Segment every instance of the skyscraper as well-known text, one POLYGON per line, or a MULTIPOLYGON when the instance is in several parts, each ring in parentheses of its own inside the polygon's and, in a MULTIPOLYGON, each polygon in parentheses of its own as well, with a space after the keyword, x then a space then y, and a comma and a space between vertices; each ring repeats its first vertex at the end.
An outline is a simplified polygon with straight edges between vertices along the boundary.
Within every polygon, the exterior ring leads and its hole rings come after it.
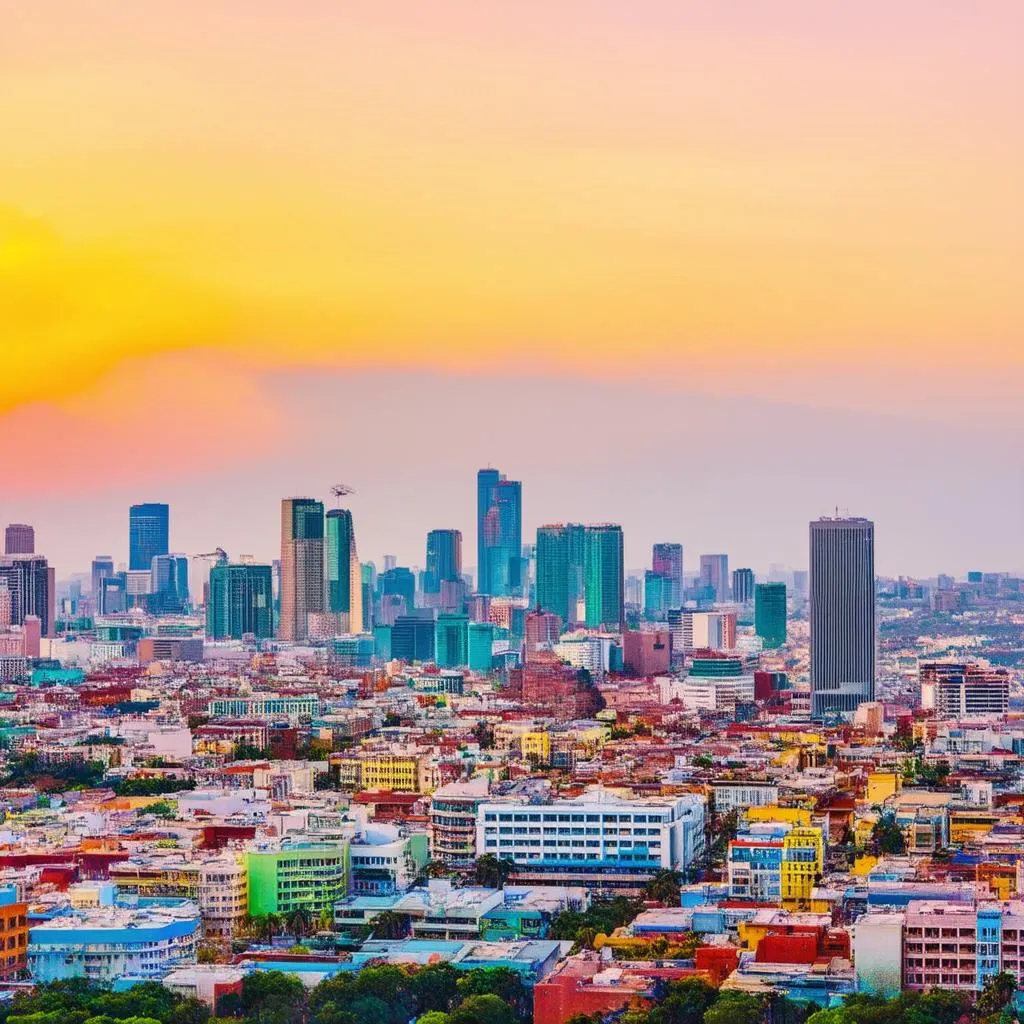
POLYGON ((610 524, 586 526, 584 550, 584 566, 586 625, 590 628, 602 628, 621 629, 624 623, 624 589, 623 536, 621 526, 610 524))
POLYGON ((754 600, 755 577, 752 568, 738 568, 732 572, 732 600, 738 603, 745 604, 754 600))
POLYGON ((683 588, 683 546, 678 543, 663 542, 654 544, 652 554, 652 571, 660 576, 667 577, 671 580, 670 591, 668 595, 669 607, 678 608, 682 606, 683 588))
POLYGON ((169 505, 161 503, 146 503, 131 506, 129 516, 129 570, 151 571, 153 557, 169 554, 169 505))
POLYGON ((729 585, 728 554, 709 554, 700 556, 700 586, 714 601, 723 602, 729 600, 729 585))
POLYGON ((240 639, 246 634, 253 634, 258 640, 273 636, 272 574, 270 565, 221 563, 211 567, 206 611, 208 636, 212 639, 240 639))
POLYGON ((453 613, 440 613, 435 624, 435 660, 439 668, 454 668, 467 666, 469 658, 469 615, 453 613))
POLYGON ((46 558, 38 555, 17 555, 0 559, 0 587, 6 587, 10 594, 11 608, 11 624, 23 625, 27 616, 38 616, 41 624, 41 636, 52 636, 53 618, 52 574, 46 558))
POLYGON ((189 601, 188 572, 188 558, 184 555, 178 554, 156 555, 151 564, 150 605, 153 611, 174 612, 183 612, 189 601))
POLYGON ((861 702, 874 700, 876 643, 875 620, 874 523, 862 518, 826 518, 810 523, 810 637, 812 713, 815 718, 854 711, 861 702))
POLYGON ((103 587, 103 579, 114 576, 114 566, 113 559, 108 555, 96 555, 91 564, 91 583, 94 609, 100 612, 100 597, 103 587))
POLYGON ((765 649, 774 649, 780 647, 785 643, 787 634, 787 592, 786 583, 760 583, 755 585, 755 609, 754 618, 756 635, 763 639, 765 649))
POLYGON ((335 509, 327 512, 325 548, 327 583, 327 610, 337 615, 339 631, 343 633, 360 633, 364 630, 362 572, 357 552, 353 519, 350 509, 335 509))
POLYGON ((6 555, 33 554, 35 543, 34 528, 27 524, 11 524, 6 527, 5 536, 4 552, 6 555))
POLYGON ((302 640, 308 636, 308 615, 325 611, 324 514, 323 503, 310 498, 291 498, 282 500, 281 529, 281 569, 279 637, 285 640, 302 640))
POLYGON ((651 621, 664 621, 670 608, 679 606, 672 603, 672 595, 674 591, 674 581, 670 576, 650 570, 645 570, 644 577, 644 617, 651 621))
POLYGON ((442 583, 459 580, 462 574, 462 532, 455 529, 435 529, 427 533, 426 548, 426 570, 424 576, 424 593, 441 594, 442 583))
POLYGON ((411 615, 415 607, 415 576, 409 568, 401 566, 396 566, 378 575, 378 588, 381 599, 393 596, 400 597, 404 606, 404 613, 411 615))
POLYGON ((477 481, 478 592, 497 596, 514 596, 522 593, 522 523, 521 482, 506 479, 497 469, 479 469, 477 481))
POLYGON ((579 621, 577 606, 584 593, 584 541, 586 529, 582 524, 552 524, 539 527, 537 532, 536 555, 536 605, 539 610, 556 614, 565 628, 579 621))

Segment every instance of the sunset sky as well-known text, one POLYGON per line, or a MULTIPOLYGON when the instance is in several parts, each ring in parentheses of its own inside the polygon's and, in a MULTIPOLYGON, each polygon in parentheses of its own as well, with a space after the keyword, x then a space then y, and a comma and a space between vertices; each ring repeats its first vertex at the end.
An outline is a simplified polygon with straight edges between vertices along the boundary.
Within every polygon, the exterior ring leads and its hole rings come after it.
POLYGON ((175 549, 232 548, 273 556, 278 498, 353 477, 361 556, 422 560, 423 534, 435 526, 461 526, 472 549, 473 473, 488 459, 523 481, 526 526, 560 518, 621 519, 630 567, 643 565, 653 540, 682 540, 689 551, 731 550, 734 564, 806 563, 806 520, 838 505, 877 519, 881 572, 1024 568, 1021 445, 1024 435, 1024 3, 906 1, 472 0, 0 0, 0 518, 36 522, 40 547, 68 574, 100 550, 125 558, 130 500, 171 500, 175 549))

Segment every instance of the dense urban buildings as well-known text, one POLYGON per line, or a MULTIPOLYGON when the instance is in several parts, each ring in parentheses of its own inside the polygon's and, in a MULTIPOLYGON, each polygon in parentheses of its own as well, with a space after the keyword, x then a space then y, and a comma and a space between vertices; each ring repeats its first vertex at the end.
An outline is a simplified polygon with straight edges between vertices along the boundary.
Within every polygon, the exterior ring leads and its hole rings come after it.
POLYGON ((716 999, 790 1000, 805 1015, 859 992, 888 998, 938 987, 983 1006, 1002 973, 1024 981, 1016 935, 1024 925, 1024 807, 1020 803, 1024 580, 1005 572, 876 580, 873 524, 862 518, 811 522, 810 575, 778 565, 729 571, 726 555, 702 555, 699 572, 684 577, 681 543, 655 544, 649 569, 626 573, 627 539, 620 524, 548 524, 523 547, 521 485, 485 469, 478 480, 481 567, 463 567, 460 529, 429 530, 422 565, 359 560, 354 515, 310 497, 282 501, 279 563, 217 549, 191 557, 165 550, 166 505, 133 508, 129 546, 147 569, 107 554, 59 582, 43 554, 17 553, 0 557, 0 803, 7 840, 0 845, 0 984, 86 978, 98 986, 151 980, 214 1005, 271 970, 312 985, 342 964, 355 977, 389 963, 414 973, 447 962, 466 972, 514 963, 537 1021, 564 1024, 583 1010, 612 1016, 668 999, 660 982, 699 977, 716 999))

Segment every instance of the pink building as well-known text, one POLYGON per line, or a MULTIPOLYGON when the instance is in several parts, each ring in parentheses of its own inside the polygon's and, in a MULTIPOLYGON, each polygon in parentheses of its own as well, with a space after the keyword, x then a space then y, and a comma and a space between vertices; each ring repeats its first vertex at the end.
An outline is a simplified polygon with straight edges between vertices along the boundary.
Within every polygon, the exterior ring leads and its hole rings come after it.
POLYGON ((651 630, 649 631, 626 631, 623 635, 623 654, 624 668, 627 673, 645 677, 668 673, 671 651, 669 630, 651 630))
POLYGON ((24 656, 28 658, 40 658, 41 627, 41 619, 34 615, 26 615, 23 626, 23 634, 24 656))

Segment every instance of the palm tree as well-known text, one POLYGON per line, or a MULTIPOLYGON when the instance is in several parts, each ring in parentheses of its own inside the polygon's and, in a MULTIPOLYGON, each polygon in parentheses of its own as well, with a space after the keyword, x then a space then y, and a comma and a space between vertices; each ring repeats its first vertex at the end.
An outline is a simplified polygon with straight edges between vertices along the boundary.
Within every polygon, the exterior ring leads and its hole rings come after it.
POLYGON ((259 922, 257 917, 246 911, 239 920, 237 929, 240 934, 249 937, 255 937, 259 932, 259 922))
POLYGON ((386 909, 369 921, 372 929, 372 937, 376 939, 399 939, 405 937, 408 931, 409 922, 406 916, 386 909))
POLYGON ((282 924, 280 916, 275 913, 269 913, 262 916, 262 932, 268 944, 272 943, 275 933, 280 933, 282 924))
POLYGON ((332 909, 328 906, 324 906, 319 914, 318 923, 320 931, 334 931, 334 917, 332 909))
POLYGON ((312 924, 312 918, 308 909, 304 906, 298 906, 287 914, 285 919, 288 932, 297 940, 308 934, 312 924))

